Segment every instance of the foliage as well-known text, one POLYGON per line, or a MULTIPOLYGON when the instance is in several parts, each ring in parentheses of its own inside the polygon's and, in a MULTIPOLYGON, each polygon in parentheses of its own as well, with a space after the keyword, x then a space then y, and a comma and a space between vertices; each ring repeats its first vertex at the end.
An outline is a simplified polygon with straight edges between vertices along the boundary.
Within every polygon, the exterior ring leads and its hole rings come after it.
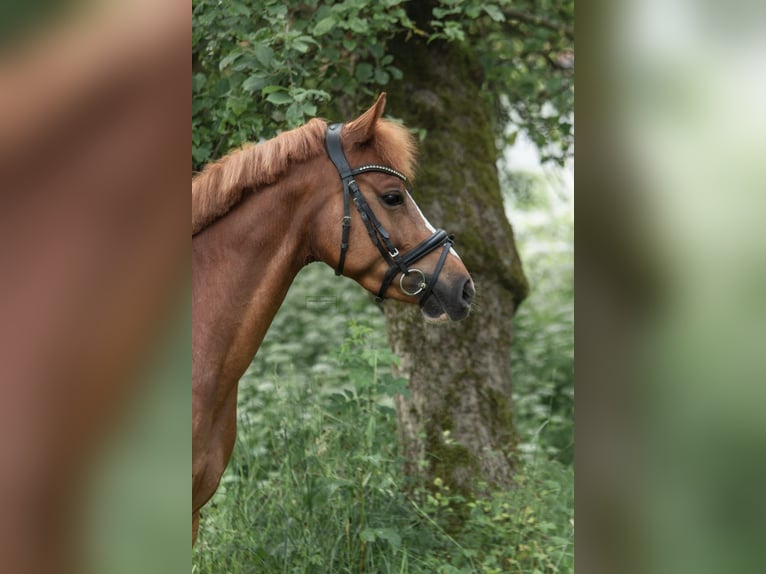
POLYGON ((403 42, 416 35, 434 42, 466 42, 472 46, 485 70, 483 93, 494 100, 500 149, 517 133, 505 130, 509 122, 530 135, 549 160, 562 161, 571 154, 573 98, 573 59, 573 0, 548 0, 544 2, 497 0, 492 2, 445 0, 428 3, 408 3, 401 0, 344 0, 338 3, 321 0, 230 0, 193 0, 192 160, 195 168, 245 142, 272 137, 283 129, 300 125, 317 114, 337 113, 337 100, 348 100, 357 110, 390 82, 401 79, 401 72, 388 47, 391 42, 403 42), (427 17, 416 20, 409 13, 428 7, 427 17))
POLYGON ((308 376, 320 376, 335 369, 330 354, 342 345, 349 333, 348 322, 352 320, 373 327, 377 345, 385 345, 385 321, 382 312, 372 301, 371 296, 352 280, 342 277, 336 277, 330 267, 317 263, 304 268, 297 277, 272 324, 256 358, 251 365, 246 376, 252 379, 278 377, 291 369, 305 371, 308 376))
MULTIPOLYGON (((466 502, 438 483, 429 490, 408 491, 397 452, 392 395, 406 391, 405 382, 392 376, 390 366, 396 362, 374 323, 351 322, 346 326, 344 342, 325 360, 327 369, 313 374, 308 368, 282 368, 280 375, 244 378, 241 385, 238 440, 233 459, 216 494, 205 510, 195 551, 193 573, 295 572, 468 573, 532 572, 555 573, 572 571, 573 533, 572 472, 557 463, 542 461, 525 467, 518 475, 516 490, 494 492, 488 499, 469 503, 470 514, 462 532, 450 532, 451 509, 466 502)), ((297 291, 310 291, 317 285, 316 276, 299 284, 297 291)))
POLYGON ((268 138, 285 128, 298 126, 316 115, 321 105, 333 97, 361 92, 369 94, 401 74, 385 51, 385 42, 397 31, 412 26, 400 1, 392 0, 372 3, 358 0, 347 0, 342 2, 296 1, 285 2, 244 0, 221 3, 216 0, 194 0, 193 6, 193 159, 197 166, 227 149, 258 137, 268 138))
POLYGON ((527 464, 516 476, 515 489, 494 491, 487 497, 471 501, 463 501, 461 497, 452 493, 436 479, 435 491, 427 495, 427 502, 421 509, 434 518, 442 535, 449 526, 452 509, 465 503, 470 515, 464 521, 464 527, 438 555, 430 571, 448 574, 471 574, 478 572, 490 574, 532 572, 546 573, 573 572, 574 502, 572 470, 550 462, 538 464, 527 464))
POLYGON ((512 356, 513 390, 517 429, 521 438, 520 449, 530 460, 543 453, 568 465, 572 464, 574 455, 574 348, 574 307, 573 214, 570 199, 551 192, 551 185, 541 175, 516 172, 503 176, 503 186, 516 233, 517 244, 524 256, 525 271, 531 286, 530 295, 515 316, 515 338, 512 356))

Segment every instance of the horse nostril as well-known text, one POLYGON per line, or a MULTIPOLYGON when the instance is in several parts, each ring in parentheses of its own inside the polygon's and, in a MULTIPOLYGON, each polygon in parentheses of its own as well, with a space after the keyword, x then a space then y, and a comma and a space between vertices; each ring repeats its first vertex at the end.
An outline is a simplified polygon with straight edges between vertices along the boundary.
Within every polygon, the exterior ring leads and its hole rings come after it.
POLYGON ((471 279, 467 279, 463 286, 462 295, 462 300, 465 306, 470 306, 475 292, 471 279))

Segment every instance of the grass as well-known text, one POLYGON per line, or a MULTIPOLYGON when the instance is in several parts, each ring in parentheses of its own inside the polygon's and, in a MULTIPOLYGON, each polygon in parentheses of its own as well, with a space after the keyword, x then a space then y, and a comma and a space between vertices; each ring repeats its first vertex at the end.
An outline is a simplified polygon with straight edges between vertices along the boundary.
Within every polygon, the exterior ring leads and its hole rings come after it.
POLYGON ((205 508, 193 564, 194 573, 442 573, 446 574, 520 572, 558 573, 572 571, 573 523, 572 470, 542 457, 528 462, 518 476, 516 489, 494 492, 485 500, 467 502, 437 483, 427 489, 414 487, 402 473, 396 442, 393 394, 406 391, 403 380, 392 377, 389 367, 396 359, 384 344, 378 325, 358 321, 344 328, 345 339, 331 355, 321 357, 322 368, 316 373, 286 365, 254 366, 241 384, 238 440, 232 461, 212 502, 205 508), (450 530, 455 506, 468 507, 468 519, 459 534, 450 530))

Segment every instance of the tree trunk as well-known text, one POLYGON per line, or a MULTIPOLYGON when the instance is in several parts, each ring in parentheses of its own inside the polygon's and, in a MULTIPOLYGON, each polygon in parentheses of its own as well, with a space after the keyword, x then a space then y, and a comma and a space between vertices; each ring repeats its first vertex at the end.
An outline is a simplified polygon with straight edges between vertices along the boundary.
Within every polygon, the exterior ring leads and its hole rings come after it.
POLYGON ((491 106, 483 99, 480 66, 466 45, 430 43, 418 38, 395 42, 391 47, 405 78, 389 89, 389 109, 411 126, 428 130, 422 146, 414 196, 436 227, 443 227, 457 236, 456 248, 476 282, 477 294, 470 318, 455 324, 424 325, 418 309, 391 301, 385 304, 390 344, 402 361, 398 371, 409 380, 410 397, 397 397, 399 433, 408 474, 431 483, 437 476, 455 492, 472 495, 482 481, 491 485, 506 485, 512 482, 516 436, 512 415, 510 353, 513 312, 527 294, 528 286, 515 245, 512 230, 505 214, 496 166, 497 153, 493 133, 491 106))

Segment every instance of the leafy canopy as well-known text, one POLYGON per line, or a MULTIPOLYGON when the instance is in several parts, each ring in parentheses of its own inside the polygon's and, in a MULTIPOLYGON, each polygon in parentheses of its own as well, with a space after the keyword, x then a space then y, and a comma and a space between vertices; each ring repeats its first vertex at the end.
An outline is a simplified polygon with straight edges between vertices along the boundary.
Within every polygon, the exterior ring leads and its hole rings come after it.
POLYGON ((345 0, 337 3, 321 0, 193 0, 193 60, 192 155, 195 168, 244 142, 273 137, 277 132, 306 123, 309 118, 336 110, 340 100, 357 109, 402 74, 388 48, 391 42, 405 42, 416 36, 432 42, 461 42, 472 49, 485 70, 483 92, 495 107, 500 148, 520 130, 524 130, 543 152, 543 158, 561 162, 571 154, 573 99, 573 0, 510 1, 448 0, 412 3, 401 0, 345 0), (429 18, 415 22, 408 11, 416 4, 430 8, 429 18))

